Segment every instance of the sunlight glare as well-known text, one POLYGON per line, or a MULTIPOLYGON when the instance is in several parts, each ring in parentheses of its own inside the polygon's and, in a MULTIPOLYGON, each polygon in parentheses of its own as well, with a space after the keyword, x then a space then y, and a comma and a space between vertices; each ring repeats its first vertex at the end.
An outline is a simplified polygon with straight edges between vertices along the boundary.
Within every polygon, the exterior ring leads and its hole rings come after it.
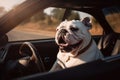
POLYGON ((0 7, 4 7, 5 9, 5 10, 9 11, 11 9, 15 6, 27 0, 0 0, 0 7))

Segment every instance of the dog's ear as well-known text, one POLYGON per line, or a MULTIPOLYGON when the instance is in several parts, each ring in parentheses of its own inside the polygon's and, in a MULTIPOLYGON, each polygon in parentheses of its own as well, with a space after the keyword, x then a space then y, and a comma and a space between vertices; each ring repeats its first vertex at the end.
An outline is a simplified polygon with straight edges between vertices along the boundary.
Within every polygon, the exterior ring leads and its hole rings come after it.
POLYGON ((88 30, 92 28, 92 24, 90 22, 90 18, 89 17, 85 17, 82 21, 82 23, 86 26, 88 30))

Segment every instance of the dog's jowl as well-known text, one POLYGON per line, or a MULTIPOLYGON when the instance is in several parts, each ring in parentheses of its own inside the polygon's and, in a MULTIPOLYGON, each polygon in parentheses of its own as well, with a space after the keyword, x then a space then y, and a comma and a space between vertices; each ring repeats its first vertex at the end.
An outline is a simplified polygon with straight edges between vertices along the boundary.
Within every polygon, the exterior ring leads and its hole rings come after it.
POLYGON ((100 51, 97 47, 97 46, 93 39, 92 39, 90 34, 88 30, 91 29, 91 25, 89 21, 89 18, 85 18, 84 20, 80 21, 78 20, 64 21, 58 26, 56 30, 57 30, 56 34, 55 39, 56 42, 59 47, 59 51, 57 55, 57 59, 55 63, 50 71, 58 70, 66 68, 75 66, 88 62, 95 60, 96 60, 103 57, 103 56, 100 51))

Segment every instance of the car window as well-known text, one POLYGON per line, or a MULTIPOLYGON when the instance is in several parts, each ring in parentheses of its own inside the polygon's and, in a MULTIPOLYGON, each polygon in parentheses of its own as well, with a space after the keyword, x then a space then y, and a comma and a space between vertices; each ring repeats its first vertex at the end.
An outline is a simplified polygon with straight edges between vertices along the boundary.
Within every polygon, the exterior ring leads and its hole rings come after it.
POLYGON ((104 9, 103 10, 103 11, 105 15, 105 17, 111 27, 115 32, 120 33, 120 7, 109 7, 104 9))
MULTIPOLYGON (((50 8, 46 8, 43 12, 39 12, 28 19, 27 19, 24 21, 19 25, 11 31, 7 33, 9 40, 10 41, 14 41, 29 40, 44 39, 50 38, 54 38, 56 30, 56 28, 60 23, 61 22, 65 12, 65 9, 61 8, 48 7, 50 8)), ((102 29, 101 27, 94 18, 90 15, 86 13, 78 11, 73 10, 72 12, 71 10, 71 14, 66 18, 69 20, 75 19, 80 20, 86 17, 90 17, 92 25, 93 25, 92 29, 90 31, 91 34, 94 35, 98 35, 102 34, 102 29)))
POLYGON ((60 8, 53 8, 51 7, 46 9, 42 12, 39 12, 34 15, 33 16, 29 18, 24 21, 19 25, 11 31, 7 33, 9 40, 10 41, 14 41, 29 40, 43 39, 50 38, 54 38, 56 30, 56 25, 57 27, 59 23, 60 24, 62 17, 64 13, 64 9, 60 8))

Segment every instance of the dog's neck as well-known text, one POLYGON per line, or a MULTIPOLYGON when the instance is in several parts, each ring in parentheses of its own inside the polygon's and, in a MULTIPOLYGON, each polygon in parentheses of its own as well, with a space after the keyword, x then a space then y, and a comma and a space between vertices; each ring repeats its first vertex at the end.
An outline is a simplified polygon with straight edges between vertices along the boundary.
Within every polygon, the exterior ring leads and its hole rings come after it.
POLYGON ((75 57, 83 53, 87 50, 89 49, 92 44, 93 41, 91 37, 90 43, 89 41, 88 45, 83 48, 79 50, 79 47, 69 52, 63 51, 59 49, 61 53, 65 53, 70 56, 73 57, 75 57))
POLYGON ((92 38, 91 39, 88 45, 79 51, 78 52, 74 57, 75 57, 83 53, 90 48, 91 45, 93 41, 92 38))

